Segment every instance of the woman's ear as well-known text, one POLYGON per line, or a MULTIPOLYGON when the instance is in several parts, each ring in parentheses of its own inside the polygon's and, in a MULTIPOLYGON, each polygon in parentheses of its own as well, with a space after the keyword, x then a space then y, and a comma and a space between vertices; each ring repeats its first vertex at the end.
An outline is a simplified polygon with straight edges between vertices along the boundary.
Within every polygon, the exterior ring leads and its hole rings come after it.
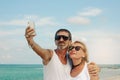
POLYGON ((82 57, 82 58, 86 58, 84 57, 86 56, 83 52, 82 57))
POLYGON ((83 59, 85 56, 82 56, 83 59))

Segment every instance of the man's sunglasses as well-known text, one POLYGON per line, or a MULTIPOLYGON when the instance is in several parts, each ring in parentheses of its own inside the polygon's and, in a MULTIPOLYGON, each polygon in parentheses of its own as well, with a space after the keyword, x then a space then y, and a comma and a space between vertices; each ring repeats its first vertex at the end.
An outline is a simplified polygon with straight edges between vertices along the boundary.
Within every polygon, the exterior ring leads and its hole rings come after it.
POLYGON ((55 38, 55 40, 60 40, 61 38, 65 41, 69 39, 69 37, 64 35, 56 35, 55 38))
POLYGON ((78 51, 82 48, 79 46, 70 46, 68 50, 70 51, 75 48, 76 51, 78 51))

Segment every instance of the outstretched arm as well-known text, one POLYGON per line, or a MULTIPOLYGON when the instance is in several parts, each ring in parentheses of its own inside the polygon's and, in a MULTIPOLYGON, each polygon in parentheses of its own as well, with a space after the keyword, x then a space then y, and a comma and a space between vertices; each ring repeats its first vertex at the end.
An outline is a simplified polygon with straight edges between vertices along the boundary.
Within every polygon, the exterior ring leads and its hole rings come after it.
POLYGON ((52 56, 52 50, 46 49, 43 48, 36 43, 33 39, 33 37, 36 35, 33 35, 35 32, 36 31, 28 26, 25 31, 25 36, 29 46, 31 46, 31 47, 42 59, 45 64, 47 64, 51 58, 52 56))

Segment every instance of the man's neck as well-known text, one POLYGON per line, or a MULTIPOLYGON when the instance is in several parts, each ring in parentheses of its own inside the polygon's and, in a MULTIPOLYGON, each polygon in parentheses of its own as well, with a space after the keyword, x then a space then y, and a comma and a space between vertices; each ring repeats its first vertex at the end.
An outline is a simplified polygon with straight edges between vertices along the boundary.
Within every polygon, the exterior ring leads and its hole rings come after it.
POLYGON ((66 56, 67 50, 65 49, 59 50, 61 49, 56 49, 55 52, 56 50, 56 54, 57 54, 59 58, 62 63, 62 64, 66 64, 67 62, 66 56))
POLYGON ((58 55, 65 56, 67 52, 67 49, 57 49, 55 50, 58 55))

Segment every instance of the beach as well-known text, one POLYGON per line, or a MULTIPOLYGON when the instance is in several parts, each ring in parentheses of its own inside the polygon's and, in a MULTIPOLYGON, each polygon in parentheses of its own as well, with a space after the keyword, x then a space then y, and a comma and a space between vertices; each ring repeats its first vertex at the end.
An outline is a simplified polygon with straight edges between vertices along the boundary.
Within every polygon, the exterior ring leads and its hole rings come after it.
POLYGON ((111 77, 102 79, 99 80, 120 80, 120 76, 115 76, 111 77))
POLYGON ((100 74, 100 80, 120 80, 120 65, 100 65, 101 69, 100 74))

